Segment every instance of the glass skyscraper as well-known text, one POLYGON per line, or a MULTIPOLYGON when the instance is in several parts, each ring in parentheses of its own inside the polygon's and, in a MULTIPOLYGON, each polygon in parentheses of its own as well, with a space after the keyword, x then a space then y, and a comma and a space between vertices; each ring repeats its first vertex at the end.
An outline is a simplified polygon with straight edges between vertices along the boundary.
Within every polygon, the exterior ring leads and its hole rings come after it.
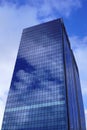
POLYGON ((20 45, 16 62, 14 71, 10 88, 7 100, 4 116, 3 120, 2 129, 0 130, 86 130, 85 125, 85 121, 83 104, 80 84, 79 77, 78 69, 73 53, 71 49, 69 40, 62 19, 58 19, 52 21, 35 26, 28 28, 24 29, 23 31, 20 45))

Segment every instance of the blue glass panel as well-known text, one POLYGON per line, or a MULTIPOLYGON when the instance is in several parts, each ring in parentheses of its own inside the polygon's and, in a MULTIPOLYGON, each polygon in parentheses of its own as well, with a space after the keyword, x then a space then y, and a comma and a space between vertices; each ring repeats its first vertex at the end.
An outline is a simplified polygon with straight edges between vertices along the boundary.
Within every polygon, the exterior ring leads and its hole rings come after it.
POLYGON ((24 29, 22 36, 21 42, 17 58, 13 76, 9 93, 6 105, 6 107, 3 121, 2 130, 55 130, 67 130, 67 111, 65 85, 64 69, 63 54, 62 32, 61 21, 59 20, 55 20, 52 22, 50 22, 30 28, 24 29))

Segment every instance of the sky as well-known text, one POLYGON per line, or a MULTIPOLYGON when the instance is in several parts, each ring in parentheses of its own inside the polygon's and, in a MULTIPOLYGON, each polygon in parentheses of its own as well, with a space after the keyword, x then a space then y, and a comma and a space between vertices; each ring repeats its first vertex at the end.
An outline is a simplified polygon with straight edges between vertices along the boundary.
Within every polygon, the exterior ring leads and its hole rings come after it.
POLYGON ((23 28, 29 27, 35 25, 55 19, 62 17, 65 24, 66 29, 71 43, 71 46, 73 50, 77 63, 79 69, 81 85, 83 100, 85 112, 86 121, 87 123, 87 85, 86 87, 87 81, 87 59, 86 61, 87 53, 87 25, 86 27, 87 19, 86 13, 87 11, 87 1, 85 0, 58 0, 0 0, 0 62, 0 111, 0 128, 1 130, 1 126, 5 107, 7 97, 11 81, 15 63, 17 55, 21 37, 22 32, 23 28))

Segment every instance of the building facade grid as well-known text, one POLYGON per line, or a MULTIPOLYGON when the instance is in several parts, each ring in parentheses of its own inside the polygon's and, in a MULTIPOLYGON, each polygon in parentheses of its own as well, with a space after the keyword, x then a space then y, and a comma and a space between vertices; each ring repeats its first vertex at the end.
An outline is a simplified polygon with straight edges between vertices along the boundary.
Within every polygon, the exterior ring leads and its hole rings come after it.
POLYGON ((76 62, 73 56, 65 29, 63 22, 60 18, 57 20, 51 21, 46 23, 25 29, 23 31, 20 45, 16 62, 14 71, 10 88, 8 96, 4 115, 2 127, 2 130, 85 130, 85 122, 83 104, 82 100, 81 89, 79 79, 76 62), (79 98, 81 99, 79 102, 79 98))

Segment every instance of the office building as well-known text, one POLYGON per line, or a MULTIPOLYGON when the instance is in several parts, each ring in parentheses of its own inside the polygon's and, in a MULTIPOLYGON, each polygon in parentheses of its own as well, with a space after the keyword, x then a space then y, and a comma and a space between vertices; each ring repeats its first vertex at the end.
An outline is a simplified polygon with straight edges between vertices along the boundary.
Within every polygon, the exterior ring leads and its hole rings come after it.
POLYGON ((78 68, 72 51, 71 49, 69 40, 62 19, 58 19, 52 21, 24 29, 23 31, 20 45, 16 62, 14 71, 10 88, 8 96, 4 115, 2 127, 2 130, 86 130, 85 125, 85 121, 83 104, 80 84, 78 68))

